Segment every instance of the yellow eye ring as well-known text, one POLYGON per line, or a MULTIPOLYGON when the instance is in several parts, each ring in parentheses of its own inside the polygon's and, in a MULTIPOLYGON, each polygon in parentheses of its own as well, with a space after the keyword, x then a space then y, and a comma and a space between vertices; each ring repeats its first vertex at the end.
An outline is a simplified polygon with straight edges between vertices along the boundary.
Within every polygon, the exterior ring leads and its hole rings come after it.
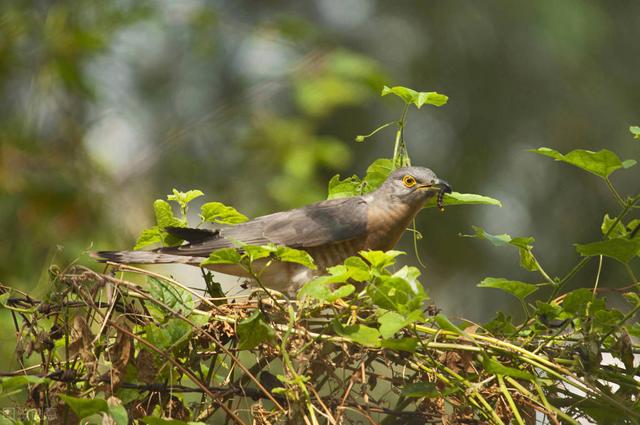
POLYGON ((402 179, 402 181, 405 187, 410 188, 416 185, 416 180, 413 176, 409 175, 405 175, 402 179))

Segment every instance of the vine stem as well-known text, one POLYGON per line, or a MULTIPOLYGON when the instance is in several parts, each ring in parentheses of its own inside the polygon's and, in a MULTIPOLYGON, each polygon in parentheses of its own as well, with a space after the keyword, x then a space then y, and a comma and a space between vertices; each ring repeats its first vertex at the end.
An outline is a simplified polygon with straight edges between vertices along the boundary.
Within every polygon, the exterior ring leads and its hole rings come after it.
POLYGON ((604 179, 608 187, 616 199, 619 204, 624 207, 628 204, 622 199, 622 198, 620 194, 617 191, 611 182, 608 177, 604 179))
POLYGON ((518 424, 521 425, 526 425, 522 418, 518 409, 507 387, 504 382, 503 375, 497 374, 499 384, 501 391, 505 397, 518 424))
POLYGON ((410 165, 410 161, 406 152, 406 148, 404 144, 403 134, 406 121, 406 116, 410 105, 405 103, 400 119, 397 123, 398 125, 398 129, 396 133, 393 158, 393 162, 394 166, 401 166, 405 165, 404 160, 406 159, 408 165, 410 165), (401 154, 401 150, 405 150, 405 154, 403 158, 400 158, 401 154))
POLYGON ((598 267, 596 277, 593 290, 593 297, 595 297, 599 283, 600 278, 602 269, 603 261, 603 255, 599 255, 599 260, 598 267))

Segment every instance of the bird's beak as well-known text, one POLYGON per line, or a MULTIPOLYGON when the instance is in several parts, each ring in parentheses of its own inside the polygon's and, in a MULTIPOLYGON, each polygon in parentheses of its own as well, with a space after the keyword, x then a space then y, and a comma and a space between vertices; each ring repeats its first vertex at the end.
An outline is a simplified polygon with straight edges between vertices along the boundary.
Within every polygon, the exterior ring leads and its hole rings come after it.
POLYGON ((437 189, 442 192, 447 193, 452 193, 452 189, 449 183, 444 180, 438 178, 432 187, 437 189))
POLYGON ((421 185, 417 188, 421 189, 425 189, 428 191, 451 193, 452 189, 448 182, 444 180, 437 178, 433 184, 429 185, 421 185))

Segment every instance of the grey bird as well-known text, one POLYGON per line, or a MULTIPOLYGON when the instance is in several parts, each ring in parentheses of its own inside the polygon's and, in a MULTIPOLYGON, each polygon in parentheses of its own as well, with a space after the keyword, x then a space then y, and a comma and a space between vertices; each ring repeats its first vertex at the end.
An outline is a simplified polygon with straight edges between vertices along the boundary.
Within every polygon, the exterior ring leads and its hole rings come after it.
MULTIPOLYGON (((429 169, 422 167, 405 167, 394 170, 378 189, 365 195, 323 201, 296 209, 265 215, 237 225, 224 226, 214 229, 201 229, 172 227, 166 228, 167 232, 187 242, 177 247, 165 247, 150 251, 101 251, 94 254, 99 260, 119 263, 152 264, 182 263, 198 266, 215 250, 235 246, 236 241, 254 245, 263 245, 272 243, 306 251, 314 260, 318 270, 313 270, 296 263, 272 261, 262 272, 260 280, 266 287, 294 294, 300 286, 327 269, 364 250, 390 250, 395 246, 404 231, 429 198, 451 192, 451 187, 447 182, 439 178, 429 169)), ((206 267, 220 273, 249 278, 242 266, 230 264, 214 264, 206 267)), ((268 261, 264 259, 254 268, 259 271, 268 261)))

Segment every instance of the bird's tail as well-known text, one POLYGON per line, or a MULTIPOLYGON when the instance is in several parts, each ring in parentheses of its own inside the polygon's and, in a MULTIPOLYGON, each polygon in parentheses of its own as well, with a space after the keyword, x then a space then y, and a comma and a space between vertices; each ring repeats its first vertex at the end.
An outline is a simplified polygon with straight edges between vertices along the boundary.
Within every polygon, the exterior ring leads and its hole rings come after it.
POLYGON ((165 253, 150 251, 99 251, 97 252, 92 252, 91 256, 101 262, 111 262, 123 264, 168 264, 172 263, 195 264, 200 264, 205 258, 190 256, 169 254, 165 253))

